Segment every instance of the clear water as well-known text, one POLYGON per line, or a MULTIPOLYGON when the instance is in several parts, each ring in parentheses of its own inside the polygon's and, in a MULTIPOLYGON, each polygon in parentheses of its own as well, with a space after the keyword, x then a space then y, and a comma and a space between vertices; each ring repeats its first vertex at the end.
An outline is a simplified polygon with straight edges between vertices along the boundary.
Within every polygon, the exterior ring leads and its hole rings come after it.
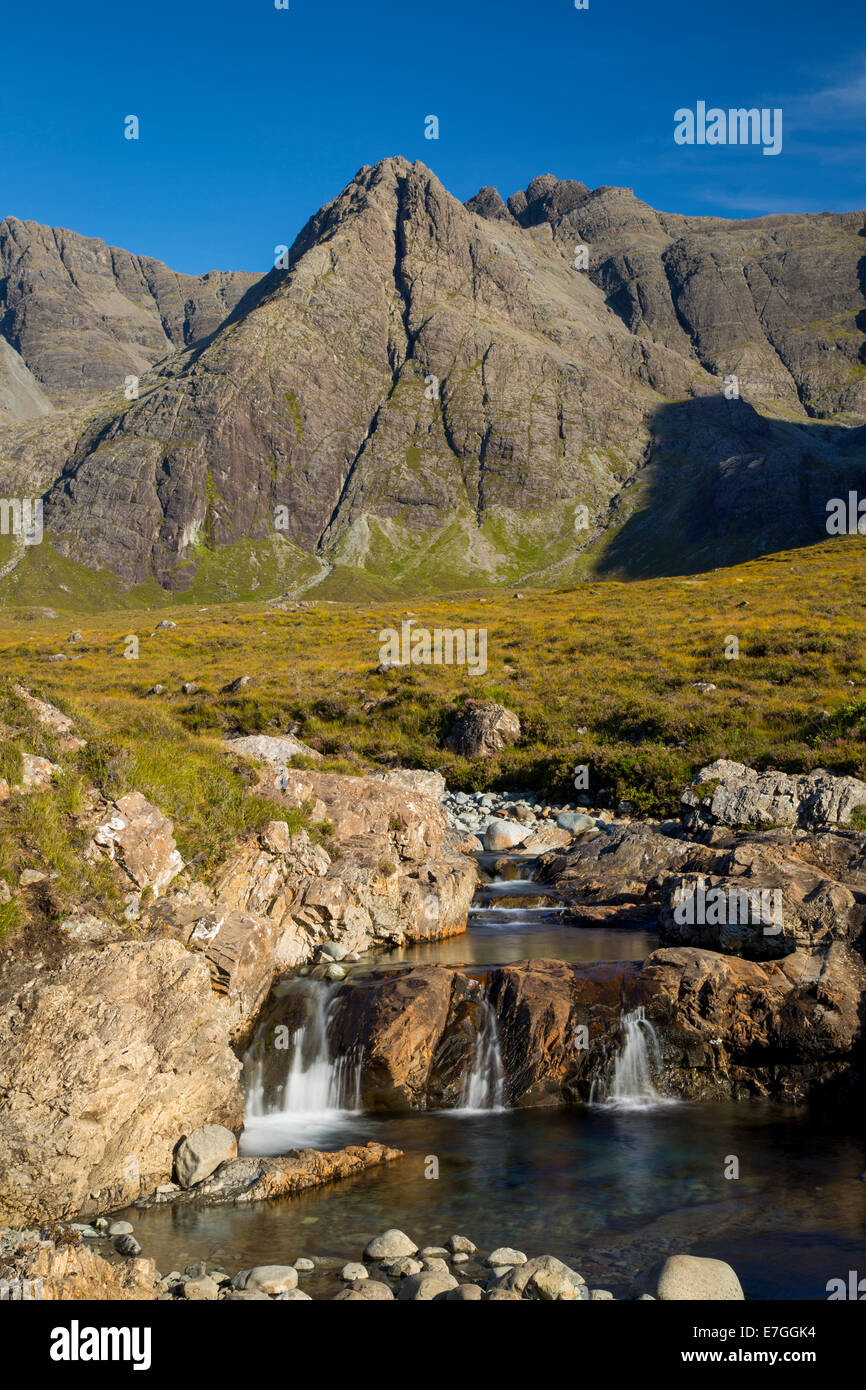
POLYGON ((464 934, 437 941, 404 946, 366 959, 362 968, 376 968, 393 964, 440 964, 482 966, 503 965, 526 959, 556 958, 572 962, 623 961, 642 960, 658 946, 658 937, 644 926, 600 927, 574 927, 560 908, 526 908, 502 907, 472 912, 468 931, 464 934))
POLYGON ((811 1120, 806 1113, 760 1102, 734 1104, 683 1104, 641 1110, 583 1107, 462 1114, 455 1112, 349 1116, 321 1125, 315 1137, 286 1123, 270 1127, 273 1152, 310 1142, 328 1148, 375 1139, 406 1150, 407 1157, 344 1182, 255 1208, 163 1208, 129 1213, 144 1250, 164 1273, 201 1258, 215 1260, 232 1273, 253 1263, 284 1263, 309 1254, 330 1258, 333 1267, 301 1282, 315 1296, 330 1296, 340 1288, 334 1272, 346 1260, 357 1259, 370 1236, 393 1225, 406 1230, 419 1245, 440 1243, 452 1233, 468 1234, 483 1252, 503 1243, 533 1254, 552 1253, 576 1267, 592 1285, 625 1296, 636 1273, 669 1252, 684 1251, 728 1260, 737 1271, 748 1298, 824 1299, 826 1282, 854 1268, 866 1272, 866 1138, 811 1120), (740 1180, 723 1177, 729 1154, 739 1157, 740 1180), (430 1155, 438 1159, 439 1179, 424 1177, 430 1155))
MULTIPOLYGON (((625 1046, 613 1075, 610 1095, 589 1106, 502 1110, 495 1030, 482 1027, 461 1108, 450 1111, 371 1115, 346 1108, 346 1082, 320 1063, 313 1039, 324 1017, 308 1021, 303 1050, 288 1064, 285 1110, 263 1115, 253 1096, 241 1145, 245 1153, 276 1154, 298 1147, 333 1149, 374 1140, 405 1150, 405 1158, 352 1178, 287 1199, 246 1208, 178 1206, 128 1212, 144 1251, 164 1273, 204 1258, 233 1273, 252 1264, 287 1263, 306 1255, 325 1261, 300 1284, 315 1297, 332 1297, 342 1286, 337 1276, 342 1263, 357 1259, 373 1234, 397 1225, 420 1245, 441 1244, 452 1232, 470 1236, 483 1252, 505 1243, 533 1254, 552 1253, 580 1271, 589 1284, 626 1297, 637 1273, 671 1252, 685 1252, 725 1259, 734 1265, 749 1299, 824 1299, 828 1280, 866 1269, 866 1127, 861 1120, 834 1123, 766 1102, 671 1104, 657 1094, 652 1081, 653 1038, 644 1019, 626 1020, 625 1046), (732 1155, 739 1161, 739 1179, 726 1179, 732 1155)), ((658 943, 645 927, 574 927, 557 906, 542 906, 519 861, 507 891, 492 894, 494 906, 473 912, 467 934, 369 957, 357 969, 388 964, 463 963, 477 967, 546 956, 581 962, 642 960, 658 943)))

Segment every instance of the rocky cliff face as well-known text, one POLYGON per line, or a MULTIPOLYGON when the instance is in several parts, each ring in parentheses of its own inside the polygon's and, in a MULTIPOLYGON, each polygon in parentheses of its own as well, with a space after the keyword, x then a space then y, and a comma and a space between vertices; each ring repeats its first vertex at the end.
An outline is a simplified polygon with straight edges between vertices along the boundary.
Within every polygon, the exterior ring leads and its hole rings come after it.
POLYGON ((98 239, 9 217, 0 222, 0 331, 52 402, 59 405, 75 403, 98 391, 122 389, 127 374, 140 375, 168 354, 212 334, 259 276, 242 272, 213 272, 199 277, 175 273, 157 260, 112 247, 98 239))
POLYGON ((866 214, 776 216, 741 222, 658 214, 628 191, 540 177, 506 203, 489 188, 462 206, 423 165, 395 158, 361 170, 341 194, 312 218, 292 247, 289 266, 262 277, 178 277, 157 264, 66 233, 9 220, 0 227, 0 330, 42 392, 60 405, 92 390, 111 391, 72 432, 52 421, 0 429, 0 455, 9 476, 38 475, 50 541, 64 556, 115 571, 125 589, 154 576, 172 591, 189 588, 202 558, 240 547, 264 589, 276 556, 279 588, 314 555, 321 559, 325 593, 344 567, 402 587, 575 578, 590 570, 638 573, 703 567, 826 536, 826 501, 866 478, 866 214), (128 372, 142 375, 140 399, 123 401, 122 384, 128 372), (739 398, 727 398, 725 377, 738 379, 739 398))

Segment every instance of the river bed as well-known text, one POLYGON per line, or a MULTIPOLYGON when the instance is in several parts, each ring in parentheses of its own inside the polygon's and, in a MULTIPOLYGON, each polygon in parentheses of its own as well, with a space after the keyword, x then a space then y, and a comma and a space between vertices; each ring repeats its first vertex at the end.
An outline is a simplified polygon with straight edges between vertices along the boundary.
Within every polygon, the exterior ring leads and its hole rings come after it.
MULTIPOLYGON (((321 992, 316 1012, 286 1063, 290 1083, 276 1113, 254 1113, 267 1108, 251 1085, 241 1153, 265 1155, 303 1146, 331 1149, 374 1140, 405 1151, 406 1157, 352 1178, 287 1199, 250 1207, 165 1206, 129 1212, 142 1247, 164 1273, 205 1258, 233 1273, 254 1264, 285 1264, 307 1255, 323 1262, 300 1285, 317 1298, 338 1292, 340 1265, 358 1258, 371 1235, 397 1225, 421 1245, 439 1245, 452 1233, 466 1234, 483 1250, 510 1244, 530 1255, 551 1253, 580 1271, 590 1285, 627 1297, 635 1275, 659 1258, 680 1251, 726 1259, 736 1270, 748 1298, 825 1299, 827 1281, 866 1267, 866 1132, 862 1125, 813 1118, 808 1110, 764 1102, 686 1103, 658 1097, 648 1079, 651 1040, 638 1019, 630 1030, 633 1049, 621 1070, 626 1095, 617 1103, 502 1109, 493 1084, 472 1091, 482 1108, 373 1115, 334 1104, 348 1094, 327 1051, 327 1000, 338 987, 298 980, 282 990, 321 992), (728 1177, 735 1157, 740 1177, 728 1177)), ((658 942, 646 926, 576 927, 546 889, 515 877, 484 888, 464 935, 364 958, 356 970, 432 962, 488 966, 543 956, 581 962, 643 960, 658 942)), ((476 1069, 493 1074, 495 1059, 487 1038, 476 1069)))

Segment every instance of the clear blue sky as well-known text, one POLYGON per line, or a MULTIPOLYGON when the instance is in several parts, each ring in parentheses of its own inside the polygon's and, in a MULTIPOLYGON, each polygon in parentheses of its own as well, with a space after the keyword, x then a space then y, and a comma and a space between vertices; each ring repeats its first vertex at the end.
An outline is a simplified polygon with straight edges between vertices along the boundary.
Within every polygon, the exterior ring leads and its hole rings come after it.
POLYGON ((272 0, 45 1, 6 7, 3 23, 3 74, 0 80, 0 217, 7 214, 74 229, 195 273, 213 268, 268 269, 277 243, 290 243, 309 215, 338 192, 361 166, 395 153, 426 162, 461 200, 490 183, 506 196, 538 173, 633 187, 640 198, 667 211, 749 217, 766 212, 844 210, 866 206, 866 30, 863 0, 730 0, 713 7, 700 0, 592 0, 583 12, 570 0, 294 0, 278 11, 272 0), (703 100, 709 105, 783 108, 783 153, 772 158, 751 147, 679 147, 673 142, 674 110, 703 100), (123 139, 123 120, 130 113, 140 117, 140 141, 123 139), (440 140, 424 139, 424 117, 440 117, 440 140))

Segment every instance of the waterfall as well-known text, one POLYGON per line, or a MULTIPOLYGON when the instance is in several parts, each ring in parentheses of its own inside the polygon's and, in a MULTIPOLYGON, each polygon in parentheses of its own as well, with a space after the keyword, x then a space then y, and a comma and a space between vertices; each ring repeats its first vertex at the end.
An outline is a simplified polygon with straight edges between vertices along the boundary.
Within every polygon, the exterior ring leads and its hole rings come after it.
POLYGON ((292 991, 300 995, 304 1016, 303 1022, 292 1034, 285 1049, 288 1064, 285 1079, 274 1096, 269 1099, 265 1083, 265 1057, 261 1054, 252 1065, 246 1105, 246 1130, 258 1132, 268 1127, 262 1123, 270 1118, 281 1132, 291 1133, 294 1127, 301 1131, 308 1124, 340 1118, 346 1111, 360 1111, 361 1054, 330 1058, 329 1029, 339 985, 303 980, 292 991))
POLYGON ((476 1034, 472 1061, 464 1082, 460 1109, 473 1111, 496 1111, 504 1109, 504 1069, 501 1056, 496 1015, 487 999, 482 1001, 480 1025, 476 1034))
MULTIPOLYGON (((653 1071, 661 1066, 661 1056, 656 1032, 646 1016, 644 1006, 622 1015, 621 1022, 625 1044, 615 1060, 609 1093, 605 1102, 608 1106, 624 1108, 641 1108, 672 1103, 657 1091, 652 1078, 653 1071)), ((589 1101, 594 1099, 595 1081, 589 1101)))

